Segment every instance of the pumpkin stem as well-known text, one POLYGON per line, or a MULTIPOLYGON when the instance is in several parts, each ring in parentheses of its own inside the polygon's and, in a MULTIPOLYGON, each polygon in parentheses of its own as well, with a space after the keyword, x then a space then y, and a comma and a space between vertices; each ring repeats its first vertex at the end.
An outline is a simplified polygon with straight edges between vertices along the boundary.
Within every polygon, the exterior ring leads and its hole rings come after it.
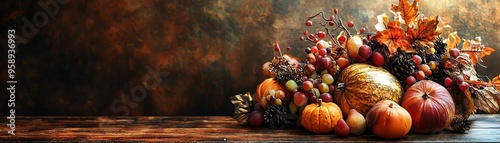
POLYGON ((318 107, 321 107, 322 105, 322 99, 320 99, 322 98, 318 99, 318 107))
POLYGON ((337 89, 344 90, 345 88, 345 83, 338 83, 337 88, 337 89))
POLYGON ((424 95, 422 95, 423 98, 427 99, 431 98, 430 97, 428 92, 425 92, 424 95))
POLYGON ((390 103, 389 108, 392 108, 393 107, 393 103, 390 103))

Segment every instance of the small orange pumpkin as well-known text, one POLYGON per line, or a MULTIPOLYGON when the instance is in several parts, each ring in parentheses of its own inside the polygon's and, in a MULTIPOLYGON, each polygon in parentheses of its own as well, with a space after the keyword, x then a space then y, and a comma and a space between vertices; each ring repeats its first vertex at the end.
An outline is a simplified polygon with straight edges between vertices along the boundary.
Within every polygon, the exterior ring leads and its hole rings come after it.
POLYGON ((332 102, 322 102, 321 99, 316 103, 310 104, 306 106, 302 112, 301 119, 301 123, 304 128, 314 133, 328 133, 333 131, 338 121, 338 120, 342 119, 342 113, 338 105, 332 102))
POLYGON ((396 138, 400 138, 406 135, 410 131, 412 124, 412 119, 408 111, 406 111, 403 107, 399 106, 396 102, 389 100, 382 100, 373 106, 368 112, 366 116, 367 126, 371 129, 373 133, 379 137, 392 139, 396 138))
POLYGON ((255 102, 260 103, 262 98, 263 97, 267 96, 269 94, 269 90, 273 89, 274 90, 281 90, 285 92, 285 100, 283 101, 289 101, 291 98, 292 97, 290 92, 285 88, 284 84, 282 84, 272 78, 267 78, 259 85, 257 87, 254 97, 254 101, 257 101, 255 102))

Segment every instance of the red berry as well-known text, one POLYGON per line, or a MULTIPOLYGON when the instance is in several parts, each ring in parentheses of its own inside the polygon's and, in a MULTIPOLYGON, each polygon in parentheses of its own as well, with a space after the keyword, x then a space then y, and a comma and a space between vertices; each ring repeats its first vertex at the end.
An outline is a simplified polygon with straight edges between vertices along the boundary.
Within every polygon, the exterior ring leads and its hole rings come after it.
POLYGON ((340 36, 338 40, 340 44, 342 44, 348 39, 343 35, 341 36, 340 36))
POLYGON ((384 57, 381 53, 377 52, 373 52, 372 56, 371 57, 373 58, 371 58, 373 65, 378 66, 382 66, 384 63, 384 57))
POLYGON ((358 55, 363 59, 365 59, 371 56, 372 54, 372 50, 370 46, 366 45, 362 45, 362 47, 361 45, 358 51, 358 55))
POLYGON ((452 63, 449 61, 445 61, 444 65, 443 65, 445 69, 448 69, 452 68, 452 63))
POLYGON ((278 52, 280 51, 279 45, 276 43, 275 42, 274 49, 277 53, 278 52))
POLYGON ((329 21, 328 25, 329 23, 329 26, 334 26, 334 22, 333 21, 329 21))
POLYGON ((304 40, 304 36, 301 36, 300 39, 300 41, 303 41, 304 40))
POLYGON ((318 50, 317 46, 312 46, 311 49, 311 53, 315 54, 319 51, 318 50))
POLYGON ((325 48, 323 48, 318 51, 321 56, 325 56, 327 52, 325 48))
POLYGON ((315 43, 319 42, 319 39, 318 38, 314 38, 313 42, 315 43))
POLYGON ((308 31, 306 29, 303 33, 303 35, 307 35, 308 33, 308 31))
POLYGON ((308 20, 307 22, 306 20, 306 26, 312 26, 313 22, 312 24, 312 21, 308 20))
POLYGON ((467 82, 463 82, 460 84, 459 85, 460 90, 464 91, 468 89, 469 88, 469 84, 467 82))
POLYGON ((336 7, 334 10, 333 8, 333 12, 336 14, 338 14, 338 9, 336 7))
POLYGON ((335 16, 333 15, 330 16, 330 21, 333 21, 335 18, 335 16))
POLYGON ((460 52, 461 51, 457 48, 453 48, 451 49, 450 49, 449 53, 451 57, 455 58, 459 56, 460 52))
POLYGON ((291 49, 289 45, 286 49, 288 51, 291 49))
POLYGON ((407 85, 412 85, 416 82, 416 78, 414 76, 411 76, 407 77, 405 81, 407 85))
POLYGON ((418 55, 414 55, 413 54, 412 59, 415 63, 415 67, 416 65, 417 67, 421 64, 422 60, 422 58, 418 55))
POLYGON ((353 27, 354 25, 353 21, 348 21, 348 25, 349 27, 353 27))
POLYGON ((366 32, 366 28, 364 27, 363 26, 360 30, 360 33, 365 33, 366 32))
POLYGON ((318 37, 320 38, 324 38, 326 36, 325 32, 321 31, 318 32, 318 37))
POLYGON ((464 77, 461 75, 457 75, 459 76, 456 76, 455 80, 457 84, 460 84, 464 82, 464 77))
POLYGON ((447 87, 451 87, 451 86, 453 82, 453 81, 450 77, 446 77, 444 81, 445 86, 447 87))
POLYGON ((312 40, 316 37, 312 34, 311 34, 307 37, 312 40))

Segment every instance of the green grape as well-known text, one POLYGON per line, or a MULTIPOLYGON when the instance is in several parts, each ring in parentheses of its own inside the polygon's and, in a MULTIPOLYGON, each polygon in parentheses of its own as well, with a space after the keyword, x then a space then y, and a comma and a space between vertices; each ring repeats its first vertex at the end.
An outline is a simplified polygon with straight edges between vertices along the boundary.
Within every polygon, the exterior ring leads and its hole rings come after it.
POLYGON ((321 83, 320 84, 318 88, 321 93, 328 93, 329 92, 329 88, 327 84, 323 82, 321 83))
POLYGON ((328 85, 332 85, 334 83, 334 79, 332 75, 327 73, 328 74, 323 74, 321 78, 322 82, 327 84, 328 85))
POLYGON ((289 104, 289 107, 290 113, 295 114, 296 114, 296 113, 298 110, 298 106, 294 104, 296 103, 292 102, 289 104))
POLYGON ((298 87, 297 83, 293 80, 288 80, 285 84, 286 89, 290 91, 292 91, 298 88, 298 87))

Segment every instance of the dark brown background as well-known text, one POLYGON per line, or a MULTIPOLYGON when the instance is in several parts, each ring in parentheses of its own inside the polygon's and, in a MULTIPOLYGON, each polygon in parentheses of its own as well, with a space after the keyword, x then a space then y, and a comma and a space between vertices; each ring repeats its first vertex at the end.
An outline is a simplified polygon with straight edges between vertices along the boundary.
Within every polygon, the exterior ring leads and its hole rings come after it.
MULTIPOLYGON (((376 22, 375 16, 382 13, 391 14, 388 8, 392 3, 396 4, 398 0, 360 1, 342 1, 256 0, 225 0, 221 1, 191 0, 74 0, 59 6, 59 11, 55 17, 49 17, 47 24, 39 28, 35 37, 28 39, 27 43, 18 46, 19 51, 16 55, 16 72, 18 84, 16 86, 16 115, 230 115, 233 107, 228 100, 229 96, 249 91, 253 93, 257 85, 265 78, 260 72, 260 65, 273 57, 272 44, 276 42, 283 46, 292 46, 291 53, 300 57, 304 57, 303 48, 309 44, 298 40, 304 28, 303 24, 308 17, 321 11, 331 13, 332 8, 339 8, 343 20, 352 20, 359 26, 367 26, 369 30, 374 30, 373 26, 376 22), (158 81, 159 86, 146 92, 143 99, 131 98, 131 90, 143 88, 143 78, 150 75, 145 67, 151 67, 154 71, 157 66, 162 73, 169 74, 158 81), (120 95, 130 96, 129 104, 124 104, 120 95), (122 112, 118 107, 129 109, 130 113, 122 112), (111 104, 117 100, 119 104, 111 104)), ((427 16, 441 15, 444 21, 458 31, 462 38, 470 39, 482 35, 483 43, 496 49, 492 56, 484 58, 487 69, 479 68, 479 72, 490 77, 500 73, 498 62, 500 55, 499 5, 500 1, 492 0, 444 0, 440 1, 428 0, 420 0, 420 11, 427 16)), ((23 23, 21 19, 25 17, 32 21, 33 14, 44 10, 34 1, 2 0, 0 4, 2 19, 1 28, 2 44, 6 46, 6 29, 15 29, 20 34, 23 23)), ((0 76, 2 89, 6 88, 6 56, 2 56, 0 76)), ((1 90, 1 114, 8 114, 6 90, 1 90)), ((6 51, 6 47, 2 45, 2 51, 6 51)))

